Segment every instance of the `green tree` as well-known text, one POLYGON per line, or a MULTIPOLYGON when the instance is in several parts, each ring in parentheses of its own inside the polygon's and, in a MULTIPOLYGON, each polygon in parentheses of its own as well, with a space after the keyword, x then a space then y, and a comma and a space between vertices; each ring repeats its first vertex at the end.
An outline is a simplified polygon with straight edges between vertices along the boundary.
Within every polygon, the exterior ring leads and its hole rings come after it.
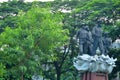
MULTIPOLYGON (((69 34, 70 38, 70 48, 69 46, 71 53, 67 56, 71 58, 66 58, 65 64, 68 60, 73 58, 74 55, 75 57, 77 53, 78 53, 76 45, 74 40, 74 36, 76 32, 77 29, 81 27, 81 23, 88 23, 86 24, 90 26, 90 29, 92 29, 92 28, 96 22, 97 20, 101 20, 102 22, 102 27, 105 32, 109 32, 110 36, 113 40, 113 41, 117 39, 115 38, 119 38, 120 32, 119 34, 120 29, 119 22, 120 24, 119 20, 119 16, 120 16, 119 12, 120 6, 118 5, 120 2, 119 0, 100 0, 102 1, 96 0, 83 0, 79 1, 69 1, 59 2, 61 1, 55 2, 55 4, 59 4, 60 5, 55 5, 53 6, 55 11, 60 10, 67 10, 71 9, 73 11, 70 13, 65 13, 66 15, 63 22, 64 23, 64 27, 68 29, 69 29, 70 35, 69 34)), ((69 73, 73 74, 75 73, 75 69, 71 70, 69 70, 69 73)), ((119 53, 119 50, 113 54, 112 53, 113 52, 109 52, 112 54, 109 55, 113 55, 113 56, 119 53)), ((65 66, 63 66, 65 71, 65 68, 66 70, 66 74, 67 72, 67 67, 66 69, 65 66)), ((119 71, 118 67, 117 69, 115 69, 114 73, 114 75, 116 70, 118 70, 119 71)), ((68 64, 67 66, 72 66, 72 64, 68 64)), ((119 68, 119 64, 117 64, 117 68, 118 66, 119 68)), ((65 75, 65 73, 61 74, 64 75, 65 75)), ((63 77, 65 76, 61 76, 63 77)))
POLYGON ((2 62, 6 67, 6 74, 4 77, 8 80, 14 79, 23 80, 26 78, 28 78, 30 79, 32 75, 36 74, 34 73, 41 74, 42 70, 42 63, 46 61, 53 61, 56 59, 55 55, 57 54, 53 52, 55 51, 55 49, 59 47, 64 45, 67 39, 67 30, 63 30, 61 22, 62 18, 61 14, 58 13, 52 14, 49 9, 41 8, 33 6, 33 8, 26 13, 24 12, 19 12, 18 17, 17 28, 12 29, 8 27, 5 28, 5 31, 0 34, 0 43, 1 47, 4 47, 2 52, 1 50, 0 53, 3 57, 2 58, 2 62))
POLYGON ((19 12, 20 11, 24 11, 25 12, 29 10, 32 4, 30 3, 25 3, 15 0, 11 0, 11 1, 0 3, 0 7, 1 5, 0 10, 0 32, 2 32, 3 31, 5 27, 9 25, 9 27, 15 28, 17 26, 15 25, 17 21, 16 18, 19 12))
MULTIPOLYGON (((24 46, 29 44, 30 43, 34 45, 31 41, 34 40, 38 40, 39 45, 40 48, 35 48, 42 56, 40 54, 38 57, 40 56, 40 60, 41 64, 45 66, 49 66, 49 69, 45 68, 47 69, 42 70, 42 66, 38 64, 36 67, 40 66, 39 68, 45 78, 47 78, 53 80, 57 79, 58 80, 67 80, 65 79, 71 80, 75 80, 79 79, 78 76, 78 72, 73 66, 73 62, 72 64, 73 57, 77 56, 78 50, 78 46, 76 46, 76 41, 75 43, 74 37, 78 28, 81 27, 81 23, 86 23, 92 28, 97 20, 101 20, 103 25, 102 26, 104 30, 105 31, 110 32, 110 34, 113 40, 114 40, 119 37, 120 33, 119 34, 120 28, 119 23, 119 19, 120 13, 119 15, 120 5, 119 6, 120 1, 118 0, 100 0, 102 1, 96 0, 63 0, 65 1, 60 0, 60 1, 57 0, 53 2, 40 2, 26 3, 19 1, 11 1, 8 3, 2 3, 0 9, 1 10, 0 15, 2 16, 0 22, 0 28, 4 31, 4 27, 8 26, 9 27, 15 28, 16 29, 7 28, 5 29, 6 36, 11 33, 6 33, 7 32, 12 31, 18 29, 15 34, 16 36, 19 32, 22 37, 20 36, 23 40, 23 41, 22 40, 18 38, 20 40, 19 43, 21 41, 24 43, 19 46, 23 45, 21 46, 26 47, 25 48, 25 52, 28 47, 29 46, 24 46), (43 16, 41 15, 45 15, 47 14, 37 15, 33 15, 36 14, 33 9, 33 13, 27 12, 26 16, 26 11, 30 8, 32 4, 36 5, 38 7, 44 8, 48 8, 49 5, 51 10, 52 14, 56 14, 56 12, 64 10, 70 10, 73 12, 69 13, 64 13, 60 12, 64 15, 64 19, 62 21, 62 26, 60 22, 60 24, 64 29, 68 29, 70 33, 69 36, 70 40, 66 46, 66 42, 64 45, 59 44, 51 45, 52 40, 50 38, 50 32, 47 33, 46 29, 50 29, 51 31, 51 28, 47 28, 44 26, 50 26, 46 23, 48 23, 52 20, 50 16, 50 21, 43 16), (43 39, 45 40, 40 41, 39 40, 39 35, 38 38, 34 38, 33 35, 38 35, 39 31, 40 33, 40 40, 43 39), (39 30, 39 28, 44 25, 42 29, 43 34, 39 30), (54 47, 58 45, 64 48, 63 49, 54 47), (25 43, 23 38, 27 39, 30 41, 25 43), (36 29, 35 25, 40 26, 36 31, 36 29), (41 37, 44 34, 44 36, 49 36, 48 38, 41 37), (11 16, 11 13, 17 15, 15 16, 11 16), (49 53, 53 53, 50 57, 49 53), (25 16, 20 16, 23 14, 25 14, 25 16), (50 43, 46 43, 49 41, 50 40, 50 43), (45 59, 48 57, 49 60, 45 59), (19 14, 20 15, 19 19, 18 18, 19 14), (31 15, 36 17, 31 17, 31 15), (37 17, 37 16, 41 16, 42 17, 37 17), (28 17, 28 13, 30 14, 28 17), (49 46, 45 45, 49 44, 49 46), (21 31, 18 30, 22 29, 21 30, 21 31), (68 52, 65 51, 68 50, 68 52), (62 50, 63 52, 60 51, 62 50), (29 34, 29 38, 28 37, 29 34)), ((17 61, 14 65, 14 62, 12 58, 7 58, 12 60, 7 62, 9 63, 3 62, 2 65, 7 65, 6 69, 10 69, 8 68, 11 67, 16 66, 17 61)), ((30 65, 27 63, 23 63, 25 66, 20 67, 21 70, 23 70, 23 73, 28 71, 28 66, 26 69, 26 65, 30 65)), ((116 68, 114 72, 115 74, 118 69, 119 71, 119 65, 117 62, 117 70, 116 68)), ((6 58, 7 54, 3 55, 1 52, 1 58, 6 58)), ((112 55, 110 51, 110 55, 114 56, 114 55, 119 53, 119 49, 118 52, 116 52, 112 55)), ((1 47, 7 46, 8 48, 8 45, 4 44, 4 46, 1 42, 1 47)), ((14 39, 9 43, 14 42, 18 39, 15 39, 15 41, 13 41, 14 39)), ((28 49, 28 53, 29 51, 31 52, 32 50, 28 49)), ((31 68, 29 72, 33 72, 31 68)), ((13 75, 14 74, 18 71, 14 71, 13 75)), ((35 52, 34 52, 34 48, 32 53, 37 53, 35 52)), ((52 16, 53 19, 53 15, 49 15, 52 16)), ((6 59, 2 59, 3 61, 6 59)), ((31 73, 28 75, 32 75, 31 73)), ((27 76, 23 76, 24 78, 27 76)), ((26 56, 23 57, 26 58, 26 56)), ((40 11, 43 12, 45 11, 40 11)))

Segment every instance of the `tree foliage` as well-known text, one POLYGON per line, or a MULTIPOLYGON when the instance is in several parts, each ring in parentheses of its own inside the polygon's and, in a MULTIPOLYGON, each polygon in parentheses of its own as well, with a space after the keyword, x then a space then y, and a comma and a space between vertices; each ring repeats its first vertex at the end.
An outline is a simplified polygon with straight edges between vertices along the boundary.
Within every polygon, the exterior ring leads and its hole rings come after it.
MULTIPOLYGON (((101 20, 102 22, 102 27, 105 32, 109 32, 110 36, 111 38, 112 36, 113 42, 117 38, 119 38, 120 24, 119 17, 120 19, 120 4, 119 6, 120 1, 118 0, 100 0, 102 1, 96 0, 56 0, 53 2, 40 2, 24 3, 24 0, 12 0, 12 1, 1 3, 0 11, 0 29, 2 33, 0 35, 0 48, 1 46, 0 52, 1 70, 0 68, 1 73, 0 76, 3 76, 9 80, 12 79, 25 79, 29 78, 29 80, 33 74, 34 76, 34 73, 40 74, 45 78, 53 80, 75 80, 79 79, 78 72, 73 66, 73 65, 72 61, 74 57, 78 55, 78 47, 76 43, 74 38, 75 38, 76 31, 80 28, 82 23, 87 23, 91 30, 97 20, 101 20), (70 40, 69 41, 66 35, 67 33, 68 35, 70 40), (64 12, 62 11, 66 11, 66 13, 64 12), (69 35, 68 33, 68 29, 69 31, 69 35)), ((119 50, 115 51, 113 50, 108 54, 115 57, 118 57, 117 66, 113 72, 115 74, 119 68, 119 57, 115 54, 119 55, 119 50)))
POLYGON ((62 46, 65 42, 67 39, 68 30, 63 30, 61 22, 62 18, 62 15, 58 13, 52 14, 49 9, 41 8, 33 6, 33 8, 26 13, 24 12, 19 12, 17 20, 18 20, 17 24, 15 24, 19 27, 13 29, 8 27, 5 28, 5 31, 0 34, 0 44, 3 49, 1 52, 0 50, 0 52, 3 57, 2 56, 3 63, 6 67, 7 74, 5 76, 8 80, 15 79, 21 79, 27 77, 29 78, 36 73, 38 73, 39 74, 42 69, 42 62, 40 61, 52 61, 57 58, 53 55, 57 55, 54 52, 56 48, 62 46), (29 77, 28 75, 29 73, 29 77))

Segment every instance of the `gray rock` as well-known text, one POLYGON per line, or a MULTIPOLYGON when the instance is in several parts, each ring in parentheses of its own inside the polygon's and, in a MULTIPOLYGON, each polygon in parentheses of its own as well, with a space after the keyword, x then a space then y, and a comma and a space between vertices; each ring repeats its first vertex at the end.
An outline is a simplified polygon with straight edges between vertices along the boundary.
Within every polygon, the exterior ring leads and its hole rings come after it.
POLYGON ((117 59, 110 58, 107 54, 107 56, 103 55, 97 56, 98 55, 92 56, 90 56, 86 54, 82 54, 84 55, 80 55, 75 58, 74 57, 73 64, 74 66, 78 71, 83 72, 89 71, 90 72, 98 72, 111 73, 113 69, 115 66, 115 62, 117 59))

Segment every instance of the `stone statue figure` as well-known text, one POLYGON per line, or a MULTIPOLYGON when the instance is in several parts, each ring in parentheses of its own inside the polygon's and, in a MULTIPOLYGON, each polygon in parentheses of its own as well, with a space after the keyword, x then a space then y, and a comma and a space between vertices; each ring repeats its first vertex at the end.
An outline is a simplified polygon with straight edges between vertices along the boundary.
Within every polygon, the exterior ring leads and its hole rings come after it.
POLYGON ((87 44, 86 46, 88 33, 85 27, 85 25, 82 25, 82 28, 79 29, 76 35, 76 39, 79 39, 79 49, 80 53, 78 54, 82 54, 86 53, 85 48, 86 50, 87 44))
POLYGON ((86 49, 88 54, 92 56, 93 46, 93 40, 91 31, 89 30, 89 26, 86 26, 86 29, 88 33, 87 39, 87 43, 86 46, 87 44, 87 49, 86 49))
POLYGON ((112 39, 109 37, 108 33, 104 33, 103 38, 103 43, 106 55, 108 53, 112 43, 112 39))
POLYGON ((91 33, 89 30, 89 27, 87 25, 83 25, 81 29, 79 30, 78 31, 76 35, 76 38, 79 39, 79 47, 80 53, 78 54, 87 54, 91 55, 92 51, 92 43, 93 41, 91 33), (88 54, 88 52, 89 52, 89 53, 88 54))
POLYGON ((93 57, 96 53, 97 48, 99 48, 101 53, 104 54, 104 48, 102 38, 102 34, 103 32, 101 28, 101 23, 99 22, 94 26, 96 27, 93 27, 92 31, 93 41, 94 39, 93 46, 93 50, 92 55, 93 57))

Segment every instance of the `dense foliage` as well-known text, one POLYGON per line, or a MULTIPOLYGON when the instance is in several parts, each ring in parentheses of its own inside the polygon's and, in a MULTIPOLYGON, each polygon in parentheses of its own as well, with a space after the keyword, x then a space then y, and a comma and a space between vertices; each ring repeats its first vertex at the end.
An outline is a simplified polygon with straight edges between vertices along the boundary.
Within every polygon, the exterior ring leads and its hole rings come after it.
POLYGON ((2 63, 5 67, 6 72, 3 76, 8 80, 18 79, 21 80, 28 78, 28 79, 35 74, 41 74, 42 68, 42 66, 39 66, 46 61, 53 61, 56 59, 55 54, 56 56, 55 49, 57 48, 64 45, 66 43, 68 31, 62 28, 61 19, 62 21, 62 16, 60 13, 56 13, 52 14, 49 9, 45 8, 41 8, 34 6, 27 12, 26 13, 22 11, 18 13, 17 18, 16 24, 17 28, 14 28, 6 27, 2 33, 0 35, 0 44, 1 48, 0 52, 1 58, 1 66, 2 68, 2 63))
MULTIPOLYGON (((74 57, 78 55, 78 47, 74 38, 75 38, 76 31, 80 28, 82 23, 87 23, 91 30, 95 24, 97 20, 101 20, 102 22, 102 27, 104 31, 105 32, 109 32, 110 36, 113 40, 114 41, 118 38, 120 37, 120 32, 119 34, 120 28, 120 1, 118 0, 56 0, 52 2, 34 2, 30 3, 28 2, 24 2, 24 0, 11 0, 8 2, 0 3, 0 58, 0 79, 15 80, 31 80, 32 76, 36 74, 39 75, 43 76, 44 79, 57 80, 79 80, 79 74, 77 70, 73 67, 73 65, 72 61, 74 57), (68 37, 69 35, 69 41, 68 39, 67 35, 68 37)), ((119 57, 120 50, 118 49, 116 50, 111 50, 109 53, 110 56, 117 57, 118 59, 117 63, 117 67, 114 69, 112 74, 116 74, 120 70, 119 57)), ((110 74, 110 79, 111 79, 116 76, 110 74)))

